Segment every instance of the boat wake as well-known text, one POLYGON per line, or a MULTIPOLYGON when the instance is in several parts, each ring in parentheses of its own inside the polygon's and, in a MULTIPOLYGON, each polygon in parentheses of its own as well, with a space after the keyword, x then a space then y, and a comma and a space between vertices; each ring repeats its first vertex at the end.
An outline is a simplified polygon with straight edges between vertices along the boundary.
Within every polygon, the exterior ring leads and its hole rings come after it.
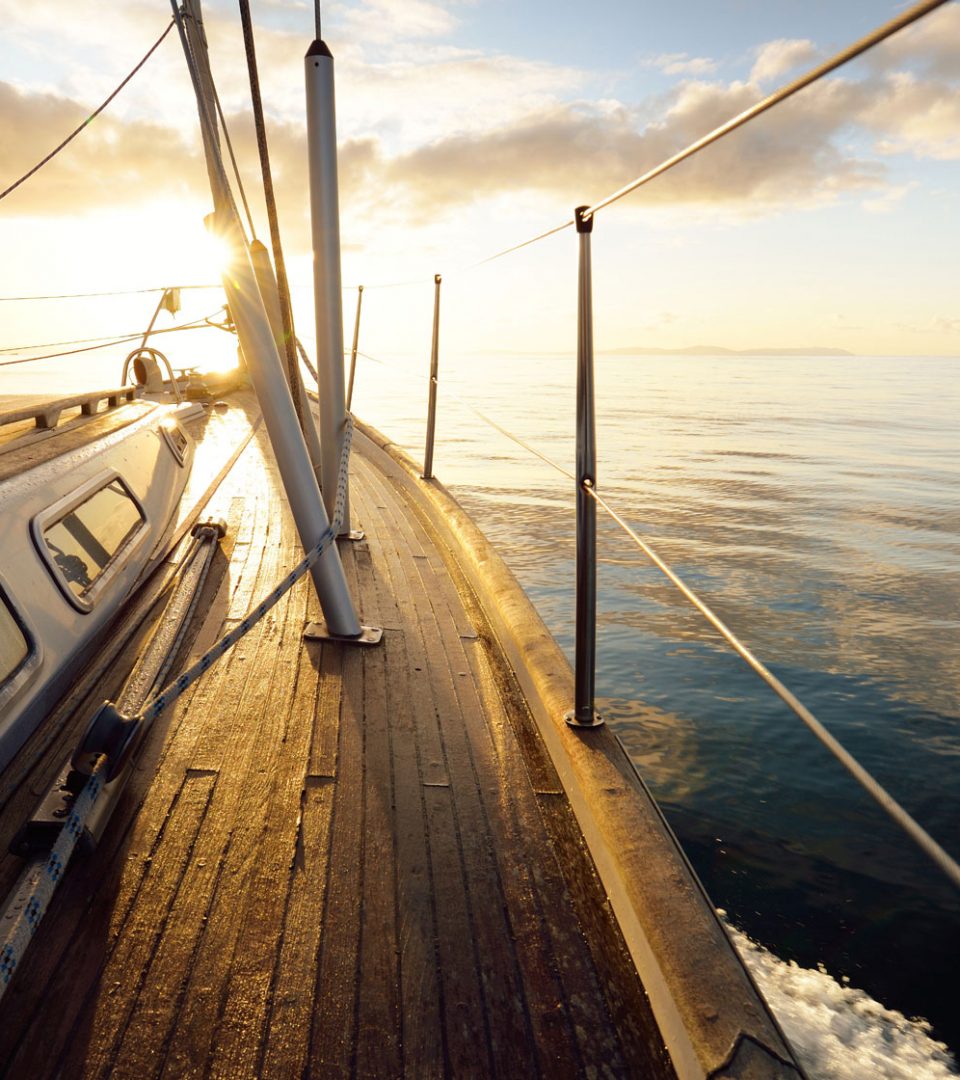
POLYGON ((727 923, 728 932, 812 1080, 944 1080, 960 1075, 955 1061, 946 1045, 933 1039, 930 1023, 921 1019, 909 1019, 900 1012, 886 1008, 863 991, 836 980, 824 968, 808 969, 776 956, 727 923))

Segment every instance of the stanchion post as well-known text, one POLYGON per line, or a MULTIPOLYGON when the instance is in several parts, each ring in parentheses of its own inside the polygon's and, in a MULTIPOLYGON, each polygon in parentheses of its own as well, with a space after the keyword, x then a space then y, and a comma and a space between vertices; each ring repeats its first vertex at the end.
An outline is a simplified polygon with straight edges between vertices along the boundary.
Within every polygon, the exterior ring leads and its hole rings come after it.
POLYGON ((437 273, 434 278, 435 286, 432 343, 426 441, 422 479, 429 480, 433 478, 433 457, 436 421, 439 350, 439 323, 441 275, 437 273))
POLYGON ((563 717, 572 727, 596 727, 604 722, 594 707, 596 635, 596 505, 587 490, 596 484, 596 443, 594 389, 594 354, 592 308, 591 241, 593 217, 585 217, 586 205, 575 209, 575 221, 579 242, 576 446, 576 519, 577 525, 575 659, 575 707, 563 717))
POLYGON ((360 285, 358 289, 358 294, 354 330, 351 353, 351 361, 346 399, 346 411, 351 412, 357 359, 362 301, 364 286, 360 285))

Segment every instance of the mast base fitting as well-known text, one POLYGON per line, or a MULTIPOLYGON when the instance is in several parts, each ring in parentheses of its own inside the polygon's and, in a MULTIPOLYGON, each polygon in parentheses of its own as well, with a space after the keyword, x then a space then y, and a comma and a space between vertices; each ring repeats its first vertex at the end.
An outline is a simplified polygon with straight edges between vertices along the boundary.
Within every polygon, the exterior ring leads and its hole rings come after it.
POLYGON ((340 635, 330 632, 325 622, 319 621, 311 621, 306 624, 303 634, 305 640, 331 641, 350 645, 367 646, 375 646, 381 642, 383 634, 383 629, 379 627, 361 626, 361 634, 354 636, 340 635))
POLYGON ((337 534, 336 540, 341 541, 358 542, 365 539, 365 533, 363 530, 355 529, 337 534))
POLYGON ((83 775, 91 775, 100 756, 104 755, 108 758, 104 782, 109 783, 116 778, 127 764, 135 744, 141 721, 139 716, 130 717, 120 712, 113 703, 107 701, 99 708, 90 721, 71 759, 72 768, 83 775))
POLYGON ((604 725, 605 721, 599 712, 593 711, 587 714, 587 719, 580 719, 576 710, 570 710, 564 714, 563 718, 568 725, 575 728, 595 728, 604 725))

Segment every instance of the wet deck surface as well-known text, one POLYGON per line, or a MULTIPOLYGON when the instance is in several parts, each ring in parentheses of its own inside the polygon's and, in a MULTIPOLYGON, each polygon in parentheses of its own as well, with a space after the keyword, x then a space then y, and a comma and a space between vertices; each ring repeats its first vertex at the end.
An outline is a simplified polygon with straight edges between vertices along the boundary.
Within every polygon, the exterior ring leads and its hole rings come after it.
MULTIPOLYGON (((523 727, 523 710, 481 619, 396 480, 369 464, 359 437, 353 459, 353 523, 366 529, 365 541, 341 546, 345 567, 364 622, 385 627, 383 646, 363 649, 301 641, 302 625, 320 612, 304 580, 161 721, 97 853, 73 866, 4 1002, 0 1070, 4 1076, 518 1076, 637 1075, 627 994, 605 996, 569 893, 596 893, 569 808, 536 737, 523 727)), ((213 501, 231 530, 192 651, 196 656, 246 613, 301 556, 261 429, 244 451, 213 501)), ((586 900, 602 910, 602 893, 586 900)))

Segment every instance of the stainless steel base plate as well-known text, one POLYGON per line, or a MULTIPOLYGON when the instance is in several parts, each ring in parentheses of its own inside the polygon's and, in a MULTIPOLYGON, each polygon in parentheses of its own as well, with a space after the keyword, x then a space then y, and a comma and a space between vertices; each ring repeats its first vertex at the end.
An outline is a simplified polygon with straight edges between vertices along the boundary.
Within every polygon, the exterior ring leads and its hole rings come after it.
POLYGON ((303 639, 310 640, 332 641, 361 646, 371 646, 379 644, 382 638, 383 630, 379 627, 361 626, 361 633, 357 636, 349 636, 333 634, 328 629, 326 623, 319 621, 311 621, 304 627, 303 639))
POLYGON ((605 722, 601 714, 595 711, 593 712, 591 721, 578 720, 575 710, 570 710, 564 714, 564 719, 569 726, 577 728, 593 728, 602 726, 605 722))

